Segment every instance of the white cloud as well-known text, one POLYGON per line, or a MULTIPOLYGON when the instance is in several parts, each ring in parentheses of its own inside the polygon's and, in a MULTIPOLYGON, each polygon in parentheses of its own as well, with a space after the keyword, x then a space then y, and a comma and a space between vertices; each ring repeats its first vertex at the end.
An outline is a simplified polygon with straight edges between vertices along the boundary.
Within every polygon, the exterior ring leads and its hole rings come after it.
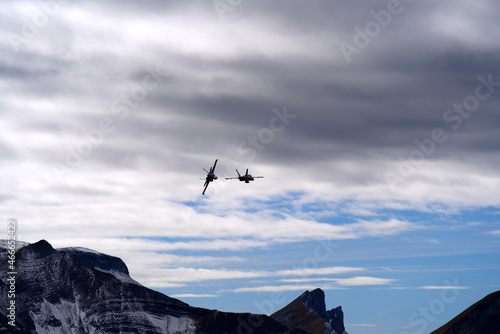
POLYGON ((486 47, 491 48, 496 46, 495 42, 489 37, 498 32, 497 26, 488 26, 486 18, 491 15, 491 8, 484 3, 478 2, 467 2, 463 1, 458 8, 451 9, 447 6, 433 15, 430 21, 433 32, 444 36, 448 40, 457 40, 471 47, 486 47), (483 20, 478 20, 478 18, 483 18, 483 20))
POLYGON ((336 279, 335 281, 338 285, 343 286, 360 286, 381 285, 386 285, 390 284, 396 280, 393 279, 389 279, 373 277, 361 276, 356 276, 358 277, 346 278, 336 279))
POLYGON ((288 279, 282 281, 299 283, 292 285, 268 285, 253 287, 247 287, 237 288, 229 291, 237 293, 248 292, 265 292, 280 291, 313 290, 317 288, 320 288, 324 290, 338 289, 342 289, 347 287, 356 286, 390 285, 395 279, 387 279, 374 277, 360 276, 349 278, 332 278, 310 279, 288 279), (318 282, 321 281, 327 281, 332 283, 322 284, 306 284, 309 282, 318 282))
POLYGON ((156 287, 162 287, 163 284, 197 282, 215 280, 250 279, 250 278, 275 277, 297 277, 345 273, 364 271, 364 268, 350 267, 334 267, 316 268, 270 271, 233 270, 225 269, 191 268, 184 267, 174 268, 157 268, 151 269, 151 265, 146 265, 143 270, 131 274, 136 280, 147 286, 156 287))
POLYGON ((373 324, 348 324, 349 327, 362 327, 373 328, 378 326, 374 324, 373 324))
POLYGON ((283 282, 297 283, 320 282, 330 282, 330 286, 333 283, 338 286, 358 286, 381 285, 388 285, 395 281, 395 279, 388 279, 375 277, 361 276, 355 276, 357 277, 343 278, 334 278, 330 277, 316 278, 282 279, 283 282))
POLYGON ((462 290, 469 289, 471 288, 466 286, 450 285, 438 286, 432 285, 427 286, 409 287, 405 287, 399 286, 401 287, 389 287, 389 289, 398 290, 462 290))
POLYGON ((494 236, 500 236, 500 230, 495 230, 493 231, 488 232, 486 233, 494 236))
POLYGON ((417 287, 417 289, 428 290, 445 290, 450 289, 455 290, 466 289, 470 289, 469 287, 465 286, 456 286, 452 285, 450 286, 423 286, 417 287))
POLYGON ((150 269, 146 272, 142 272, 138 273, 134 276, 136 280, 149 287, 162 287, 166 284, 174 283, 181 284, 192 282, 197 282, 215 280, 224 280, 250 278, 263 277, 269 274, 266 272, 217 269, 209 269, 191 268, 179 267, 181 268, 165 269, 150 269))
POLYGON ((365 268, 353 267, 326 267, 324 268, 302 268, 290 270, 282 270, 275 272, 274 276, 281 276, 285 277, 292 276, 307 276, 318 275, 339 274, 348 273, 362 271, 366 270, 365 268))
POLYGON ((210 298, 219 297, 219 295, 213 294, 191 294, 188 293, 184 294, 174 294, 170 295, 170 297, 175 298, 210 298))
MULTIPOLYGON (((328 286, 306 285, 279 285, 275 286, 267 286, 249 287, 237 288, 229 291, 236 293, 249 292, 265 292, 286 291, 296 291, 313 290, 317 288, 320 288, 324 290, 339 289, 339 287, 328 286)), ((228 290, 223 290, 226 291, 228 290)))
POLYGON ((251 239, 227 239, 205 240, 195 240, 185 239, 188 241, 169 241, 169 239, 160 240, 143 238, 105 238, 101 239, 83 238, 72 238, 70 239, 57 239, 52 242, 54 247, 62 247, 74 245, 85 245, 90 248, 94 249, 98 249, 107 254, 112 254, 126 250, 129 252, 172 252, 181 250, 194 251, 216 251, 225 250, 236 251, 251 248, 262 248, 268 246, 270 242, 251 239))

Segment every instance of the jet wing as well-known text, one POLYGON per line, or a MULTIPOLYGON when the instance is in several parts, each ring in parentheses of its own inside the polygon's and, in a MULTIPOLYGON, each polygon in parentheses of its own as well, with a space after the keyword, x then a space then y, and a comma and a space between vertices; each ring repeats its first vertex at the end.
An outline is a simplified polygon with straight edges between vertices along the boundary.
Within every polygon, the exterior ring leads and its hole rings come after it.
POLYGON ((210 182, 207 180, 204 185, 204 189, 202 193, 202 195, 205 195, 205 191, 206 191, 210 182))

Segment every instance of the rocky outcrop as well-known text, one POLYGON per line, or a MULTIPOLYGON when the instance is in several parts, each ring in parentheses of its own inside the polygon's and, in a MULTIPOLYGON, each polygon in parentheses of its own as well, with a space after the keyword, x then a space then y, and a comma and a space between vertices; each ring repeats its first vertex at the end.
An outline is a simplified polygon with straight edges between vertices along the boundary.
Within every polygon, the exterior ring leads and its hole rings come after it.
MULTIPOLYGON (((18 250, 16 258, 16 292, 15 301, 17 306, 15 323, 16 330, 26 333, 69 333, 73 332, 86 333, 163 333, 176 331, 180 333, 196 333, 195 317, 199 311, 182 302, 136 284, 124 282, 113 275, 76 262, 69 257, 56 251, 47 241, 43 240, 18 250)), ((0 293, 5 294, 7 287, 3 279, 0 288, 0 293)), ((3 311, 6 307, 6 298, 1 298, 0 306, 3 311)), ((0 328, 12 329, 8 323, 1 322, 0 328)), ((4 258, 2 264, 7 265, 4 258)))
POLYGON ((454 318, 449 322, 440 328, 432 332, 431 334, 496 334, 500 333, 500 291, 498 291, 490 294, 467 309, 454 318))
POLYGON ((340 306, 331 310, 327 311, 325 303, 325 293, 320 289, 316 289, 311 292, 307 291, 289 304, 279 311, 271 315, 271 317, 291 328, 300 329, 312 334, 346 334, 343 319, 343 313, 340 306))

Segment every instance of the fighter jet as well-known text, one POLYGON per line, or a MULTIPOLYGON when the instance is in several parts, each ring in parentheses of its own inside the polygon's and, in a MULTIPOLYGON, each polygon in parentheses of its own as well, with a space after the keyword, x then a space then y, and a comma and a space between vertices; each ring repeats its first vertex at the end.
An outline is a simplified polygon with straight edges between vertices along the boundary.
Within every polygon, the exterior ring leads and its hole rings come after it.
POLYGON ((245 183, 249 183, 250 181, 254 181, 255 178, 265 178, 262 176, 253 176, 250 174, 248 174, 248 169, 246 170, 246 174, 242 176, 238 171, 236 168, 236 171, 238 175, 238 177, 235 177, 225 178, 226 180, 233 179, 237 179, 240 181, 244 181, 245 183))
POLYGON ((206 179, 205 177, 204 189, 202 193, 202 195, 205 195, 205 192, 207 188, 210 183, 211 182, 218 179, 218 178, 214 173, 218 159, 216 159, 214 164, 213 167, 212 166, 208 172, 204 167, 203 170, 208 173, 207 174, 206 179))

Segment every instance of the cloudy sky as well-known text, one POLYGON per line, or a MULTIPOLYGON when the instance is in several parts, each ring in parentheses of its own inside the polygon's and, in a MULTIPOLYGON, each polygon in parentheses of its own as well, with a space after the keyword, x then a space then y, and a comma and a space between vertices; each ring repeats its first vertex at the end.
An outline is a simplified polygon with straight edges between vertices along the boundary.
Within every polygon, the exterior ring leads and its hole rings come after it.
POLYGON ((121 257, 128 264, 132 277, 144 285, 198 306, 230 311, 274 313, 304 291, 319 287, 325 290, 328 309, 342 304, 347 332, 360 334, 427 333, 443 324, 471 304, 500 287, 500 113, 500 26, 498 1, 365 0, 269 1, 252 0, 178 1, 47 1, 5 1, 0 12, 0 123, 0 209, 5 223, 10 216, 19 219, 18 239, 33 243, 44 238, 55 247, 82 246, 121 257), (201 197, 204 173, 217 160, 217 179, 201 197), (266 177, 247 184, 223 178, 237 175, 235 169, 266 177))

